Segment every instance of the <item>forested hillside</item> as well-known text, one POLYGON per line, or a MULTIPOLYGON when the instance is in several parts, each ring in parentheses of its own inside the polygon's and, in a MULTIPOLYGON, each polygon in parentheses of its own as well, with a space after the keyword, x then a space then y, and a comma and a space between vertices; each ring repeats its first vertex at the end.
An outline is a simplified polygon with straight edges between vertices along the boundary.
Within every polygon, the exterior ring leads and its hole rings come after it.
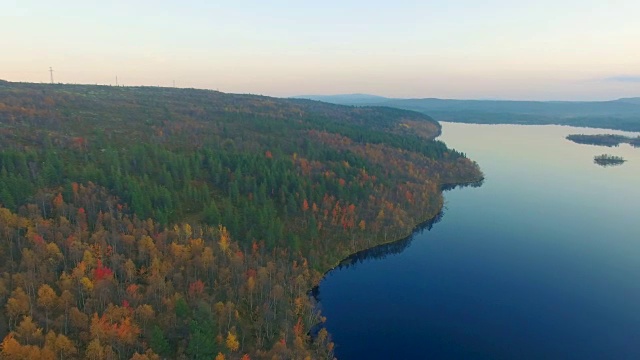
POLYGON ((417 224, 436 215, 442 206, 441 185, 478 181, 483 176, 475 163, 435 139, 441 127, 424 114, 388 108, 339 106, 306 100, 283 99, 188 89, 31 84, 0 82, 0 315, 1 357, 8 359, 147 359, 170 358, 214 359, 331 359, 333 346, 325 329, 311 339, 308 331, 322 320, 307 293, 325 272, 350 253, 407 236, 417 224))
POLYGON ((630 131, 640 131, 640 98, 626 98, 610 101, 519 101, 497 100, 459 100, 430 98, 406 99, 388 98, 359 94, 351 95, 307 96, 302 98, 313 99, 332 103, 348 105, 368 105, 385 106, 415 111, 428 114, 438 121, 444 121, 468 123, 547 125, 554 124, 572 126, 614 129, 630 131))

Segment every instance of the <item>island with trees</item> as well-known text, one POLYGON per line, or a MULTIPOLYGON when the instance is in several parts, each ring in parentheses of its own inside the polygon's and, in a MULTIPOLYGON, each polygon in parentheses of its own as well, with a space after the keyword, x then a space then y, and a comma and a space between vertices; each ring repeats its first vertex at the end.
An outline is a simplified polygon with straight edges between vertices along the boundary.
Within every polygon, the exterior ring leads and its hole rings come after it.
POLYGON ((640 147, 640 136, 636 137, 630 137, 621 135, 605 134, 586 135, 584 134, 573 134, 566 137, 569 140, 579 144, 584 144, 602 146, 612 147, 616 147, 623 143, 627 143, 634 147, 640 147))
POLYGON ((626 160, 623 157, 606 154, 602 154, 594 157, 594 163, 598 164, 598 165, 606 167, 609 166, 614 166, 623 164, 626 160))
POLYGON ((230 94, 205 90, 147 87, 122 87, 0 82, 0 357, 4 359, 333 359, 333 344, 309 292, 328 270, 352 253, 407 237, 417 225, 436 216, 443 206, 442 185, 475 182, 483 176, 476 163, 436 139, 441 126, 426 115, 410 111, 378 107, 350 107, 313 101, 230 94))

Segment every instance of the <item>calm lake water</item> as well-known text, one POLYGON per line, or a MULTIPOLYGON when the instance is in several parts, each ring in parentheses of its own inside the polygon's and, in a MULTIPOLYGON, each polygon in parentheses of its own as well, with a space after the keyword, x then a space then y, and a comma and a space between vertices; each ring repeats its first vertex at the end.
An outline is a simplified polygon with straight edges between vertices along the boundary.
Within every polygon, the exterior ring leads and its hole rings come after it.
POLYGON ((640 359, 640 149, 626 145, 610 148, 575 144, 563 138, 572 133, 625 133, 616 131, 552 126, 484 125, 443 123, 442 140, 479 163, 487 179, 481 187, 458 188, 445 193, 446 205, 441 220, 429 230, 417 231, 410 240, 362 254, 353 263, 330 272, 320 285, 317 294, 323 314, 328 317, 326 325, 336 343, 336 357, 342 359, 640 359), (605 153, 622 156, 629 161, 620 166, 604 168, 593 163, 593 156, 605 153))

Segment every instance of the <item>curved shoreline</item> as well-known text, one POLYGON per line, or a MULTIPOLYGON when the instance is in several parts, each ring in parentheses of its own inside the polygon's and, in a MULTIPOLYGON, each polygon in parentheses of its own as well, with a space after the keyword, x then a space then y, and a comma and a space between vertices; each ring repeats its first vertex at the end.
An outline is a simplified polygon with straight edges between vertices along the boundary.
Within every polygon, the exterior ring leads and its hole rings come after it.
MULTIPOLYGON (((396 237, 391 240, 381 242, 366 248, 350 253, 322 273, 322 277, 320 278, 320 282, 325 278, 328 273, 340 266, 343 262, 356 255, 370 250, 380 246, 387 245, 405 240, 413 235, 416 231, 434 221, 442 211, 444 207, 444 192, 451 190, 458 187, 465 187, 469 186, 474 187, 482 185, 485 179, 482 176, 480 179, 456 183, 444 183, 440 185, 440 196, 439 203, 437 207, 437 211, 432 212, 422 220, 418 221, 412 226, 410 231, 406 234, 396 237)), ((313 285, 313 289, 319 286, 319 283, 313 285)))
MULTIPOLYGON (((328 273, 337 268, 345 261, 354 256, 363 252, 365 252, 380 246, 388 245, 394 243, 402 241, 408 238, 423 224, 429 223, 431 221, 441 212, 444 206, 444 203, 441 198, 439 206, 438 207, 438 211, 431 215, 425 220, 419 222, 414 226, 411 229, 408 234, 402 236, 398 238, 394 237, 392 240, 384 241, 363 249, 354 252, 349 254, 330 267, 328 270, 324 271, 320 280, 321 282, 328 273)), ((314 288, 319 286, 319 282, 318 284, 314 284, 314 288)))
MULTIPOLYGON (((320 283, 329 273, 340 267, 347 261, 359 255, 377 248, 408 240, 413 236, 416 231, 423 229, 438 222, 443 215, 444 203, 444 192, 451 190, 458 187, 465 187, 470 186, 474 187, 481 186, 485 180, 483 176, 480 179, 471 181, 456 183, 446 183, 440 185, 440 197, 439 202, 434 213, 430 213, 425 219, 417 222, 408 233, 392 240, 381 242, 369 247, 356 251, 346 256, 323 272, 317 283, 314 283, 308 293, 318 303, 317 295, 319 290, 320 283)), ((311 327, 309 334, 313 338, 323 322, 318 322, 311 327)))

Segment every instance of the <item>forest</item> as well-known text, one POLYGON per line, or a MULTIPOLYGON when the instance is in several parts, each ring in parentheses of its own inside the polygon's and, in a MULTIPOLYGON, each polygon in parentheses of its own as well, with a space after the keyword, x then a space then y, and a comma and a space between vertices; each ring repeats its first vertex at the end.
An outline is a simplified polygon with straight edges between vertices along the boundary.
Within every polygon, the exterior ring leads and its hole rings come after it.
POLYGON ((283 99, 191 89, 19 83, 0 82, 0 354, 2 359, 332 359, 334 346, 310 292, 328 270, 353 253, 408 236, 416 226, 436 216, 442 207, 442 186, 476 182, 484 177, 476 163, 437 140, 440 124, 422 113, 383 107, 352 107, 299 99, 283 99))
POLYGON ((426 98, 407 99, 397 98, 388 98, 363 94, 346 95, 306 96, 300 97, 339 104, 364 106, 368 105, 385 106, 415 111, 427 114, 438 121, 486 124, 559 125, 611 129, 640 132, 640 98, 624 98, 608 101, 524 101, 502 100, 469 100, 426 98))

